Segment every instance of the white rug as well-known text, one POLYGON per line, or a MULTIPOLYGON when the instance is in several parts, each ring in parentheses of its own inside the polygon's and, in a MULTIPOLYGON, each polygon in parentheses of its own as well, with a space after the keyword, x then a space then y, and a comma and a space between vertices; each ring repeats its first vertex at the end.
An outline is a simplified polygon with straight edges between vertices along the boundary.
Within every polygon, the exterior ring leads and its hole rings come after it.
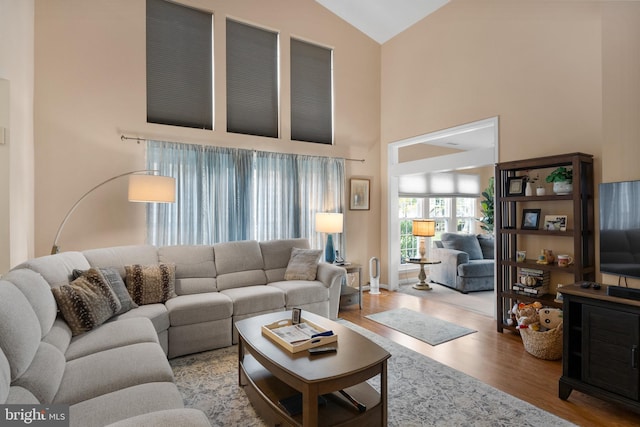
MULTIPOLYGON (((355 330, 385 348, 392 356, 388 362, 388 425, 402 427, 434 426, 451 427, 475 426, 482 427, 560 427, 574 425, 556 416, 483 383, 478 380, 351 323, 342 320, 340 323, 355 330)), ((178 387, 184 398, 186 406, 201 409, 206 413, 213 426, 237 427, 262 427, 266 424, 256 415, 242 388, 238 386, 238 365, 237 346, 181 357, 170 360, 178 387)), ((369 380, 373 387, 379 388, 379 379, 369 380)))
POLYGON ((434 317, 405 308, 399 308, 365 316, 368 318, 396 330, 425 342, 433 346, 473 333, 477 331, 434 317))
POLYGON ((432 289, 430 291, 416 290, 410 285, 400 285, 398 292, 420 297, 457 306, 473 312, 491 317, 495 317, 495 296, 494 291, 486 291, 472 292, 464 294, 445 286, 434 283, 428 283, 432 289))

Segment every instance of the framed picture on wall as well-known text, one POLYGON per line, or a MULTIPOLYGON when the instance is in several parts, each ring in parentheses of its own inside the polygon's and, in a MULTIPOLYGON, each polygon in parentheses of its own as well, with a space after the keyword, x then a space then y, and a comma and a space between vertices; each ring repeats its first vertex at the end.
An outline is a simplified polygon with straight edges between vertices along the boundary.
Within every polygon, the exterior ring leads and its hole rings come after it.
POLYGON ((366 179, 354 178, 350 178, 350 210, 370 210, 370 180, 366 179))

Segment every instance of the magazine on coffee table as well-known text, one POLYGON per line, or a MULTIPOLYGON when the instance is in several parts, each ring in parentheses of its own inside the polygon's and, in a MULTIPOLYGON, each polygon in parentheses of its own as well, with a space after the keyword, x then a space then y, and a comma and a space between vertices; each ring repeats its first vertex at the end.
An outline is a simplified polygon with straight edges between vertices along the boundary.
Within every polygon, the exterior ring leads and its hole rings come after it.
POLYGON ((301 319, 300 323, 294 325, 290 319, 285 319, 266 325, 262 326, 262 334, 281 346, 293 353, 328 344, 337 341, 337 335, 331 331, 323 328, 304 319, 301 319))

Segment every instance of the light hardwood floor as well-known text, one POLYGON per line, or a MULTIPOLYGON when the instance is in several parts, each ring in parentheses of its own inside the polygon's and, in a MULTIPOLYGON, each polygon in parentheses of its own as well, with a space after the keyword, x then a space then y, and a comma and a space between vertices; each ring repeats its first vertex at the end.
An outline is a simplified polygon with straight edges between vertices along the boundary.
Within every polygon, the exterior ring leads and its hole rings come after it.
POLYGON ((357 304, 340 309, 339 317, 361 326, 453 368, 466 373, 494 387, 581 426, 640 426, 640 414, 575 391, 564 401, 558 398, 558 381, 562 371, 561 361, 547 361, 535 358, 526 352, 518 335, 511 332, 497 333, 495 322, 492 318, 464 310, 456 306, 430 301, 427 294, 425 298, 381 290, 381 295, 374 295, 364 292, 362 311, 357 304), (477 332, 434 347, 368 319, 365 315, 401 307, 418 311, 477 330, 477 332))

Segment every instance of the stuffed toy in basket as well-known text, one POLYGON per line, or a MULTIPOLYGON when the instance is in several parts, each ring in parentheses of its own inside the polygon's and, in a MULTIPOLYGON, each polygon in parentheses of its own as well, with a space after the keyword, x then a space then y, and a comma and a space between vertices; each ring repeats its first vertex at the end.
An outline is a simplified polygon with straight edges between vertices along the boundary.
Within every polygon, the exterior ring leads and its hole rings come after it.
POLYGON ((518 326, 524 346, 525 350, 537 358, 548 360, 556 360, 562 358, 562 341, 563 333, 562 310, 553 308, 542 308, 538 303, 531 305, 519 304, 514 310, 518 322, 518 326))

